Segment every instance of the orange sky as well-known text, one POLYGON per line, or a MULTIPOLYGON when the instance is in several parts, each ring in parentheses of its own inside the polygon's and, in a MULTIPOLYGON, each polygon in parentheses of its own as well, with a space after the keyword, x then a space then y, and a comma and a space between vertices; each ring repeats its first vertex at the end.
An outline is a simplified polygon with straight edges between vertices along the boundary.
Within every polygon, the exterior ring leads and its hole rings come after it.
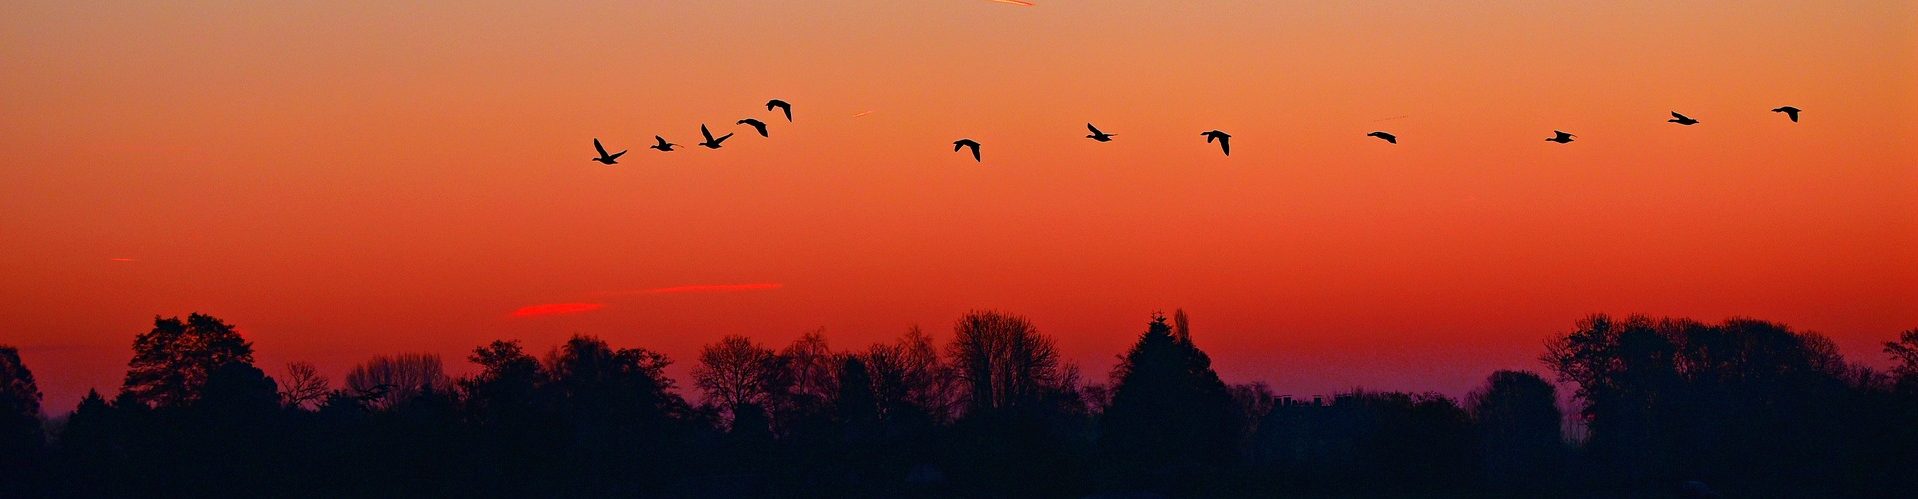
POLYGON ((699 345, 735 333, 778 344, 821 326, 837 348, 861 347, 919 324, 946 339, 952 319, 972 307, 1025 313, 1098 379, 1154 311, 1185 307, 1228 380, 1269 379, 1283 393, 1305 395, 1358 386, 1463 392, 1495 368, 1537 368, 1542 339, 1591 312, 1763 317, 1831 335, 1849 357, 1882 365, 1875 345, 1918 323, 1918 5, 1911 2, 1234 2, 949 0, 766 2, 374 2, 340 3, 20 1, 0 4, 0 315, 0 343, 20 346, 55 411, 67 411, 87 387, 116 388, 133 338, 158 314, 210 313, 241 326, 271 375, 289 360, 311 360, 336 377, 373 353, 438 352, 463 371, 463 352, 492 338, 520 338, 541 351, 577 331, 663 351, 685 364, 699 345), (720 150, 644 150, 655 133, 690 147, 701 123, 741 133, 720 150), (592 137, 631 152, 614 168, 590 162, 592 137), (1230 159, 1197 134, 1215 127, 1235 135, 1230 159), (960 136, 984 142, 983 165, 950 148, 960 136), (749 115, 772 123, 769 140, 730 124, 749 115), (794 124, 760 106, 774 96, 795 103, 794 124), (1087 120, 1119 137, 1106 145, 1082 139, 1087 120), (1766 110, 1789 103, 1807 110, 1798 125, 1766 110), (1704 121, 1693 128, 1663 122, 1673 109, 1704 121), (1580 135, 1568 146, 1543 142, 1555 127, 1580 135), (1402 137, 1394 147, 1363 135, 1381 128, 1402 137))

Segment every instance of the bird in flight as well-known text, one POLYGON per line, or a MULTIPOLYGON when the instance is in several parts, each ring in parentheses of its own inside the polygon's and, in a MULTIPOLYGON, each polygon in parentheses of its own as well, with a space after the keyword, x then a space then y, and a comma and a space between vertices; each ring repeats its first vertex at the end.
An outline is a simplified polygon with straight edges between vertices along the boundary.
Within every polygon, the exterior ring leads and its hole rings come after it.
POLYGON ((617 163, 618 158, 628 151, 623 150, 617 153, 609 154, 598 139, 594 138, 593 142, 595 148, 598 153, 599 157, 591 159, 592 160, 609 166, 617 163))
POLYGON ((1396 136, 1390 133, 1382 131, 1376 131, 1366 134, 1368 136, 1375 137, 1396 145, 1396 136))
POLYGON ((720 148, 722 143, 734 134, 731 133, 715 138, 710 132, 704 124, 701 125, 701 132, 706 141, 696 144, 711 149, 716 149, 720 148))
POLYGON ((1693 125, 1699 123, 1699 121, 1677 112, 1670 112, 1673 118, 1667 121, 1669 122, 1687 126, 1693 125))
POLYGON ((1114 135, 1103 132, 1098 129, 1092 124, 1088 122, 1087 127, 1092 134, 1086 136, 1086 137, 1099 142, 1107 142, 1111 141, 1114 135))
POLYGON ((958 151, 962 148, 970 148, 972 155, 975 159, 975 163, 981 161, 980 143, 968 138, 963 138, 953 142, 954 146, 954 152, 958 151))
POLYGON ((1217 130, 1210 130, 1201 134, 1206 137, 1208 143, 1212 143, 1216 139, 1225 155, 1229 157, 1229 141, 1230 135, 1224 132, 1217 130))
POLYGON ((670 143, 662 137, 656 135, 655 137, 657 144, 649 147, 663 152, 669 152, 679 145, 670 143))
POLYGON ((1572 142, 1575 135, 1561 131, 1555 130, 1555 137, 1544 139, 1548 141, 1556 142, 1562 144, 1572 142))
POLYGON ((792 121, 792 112, 790 104, 780 99, 771 99, 766 104, 766 109, 770 111, 776 108, 781 110, 788 121, 792 121))
POLYGON ((1773 112, 1779 112, 1784 113, 1789 117, 1792 122, 1798 122, 1801 110, 1798 108, 1790 106, 1777 107, 1779 108, 1772 109, 1773 112))
POLYGON ((762 137, 768 137, 767 126, 765 123, 753 118, 748 118, 737 121, 737 124, 751 125, 762 137))

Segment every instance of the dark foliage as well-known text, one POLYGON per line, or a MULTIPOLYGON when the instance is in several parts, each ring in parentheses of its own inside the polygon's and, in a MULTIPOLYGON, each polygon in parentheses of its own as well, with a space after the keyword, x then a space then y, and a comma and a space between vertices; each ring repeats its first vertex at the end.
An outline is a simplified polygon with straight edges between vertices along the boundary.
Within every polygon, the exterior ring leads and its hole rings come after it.
POLYGON ((34 380, 14 349, 0 346, 0 497, 1083 497, 1443 496, 1448 497, 1898 497, 1918 482, 1918 330, 1885 344, 1894 366, 1883 374, 1847 364, 1823 337, 1762 321, 1738 319, 1718 323, 1595 316, 1549 342, 1544 361, 1572 389, 1574 441, 1563 436, 1557 387, 1530 371, 1498 371, 1461 403, 1440 395, 1363 391, 1295 400, 1259 384, 1227 386, 1193 339, 1183 315, 1154 317, 1112 374, 1110 389, 1083 387, 1048 338, 1023 317, 975 311, 957 321, 942 359, 929 335, 914 329, 895 342, 835 352, 817 330, 779 351, 734 337, 709 347, 693 371, 704 404, 689 404, 666 372, 671 360, 653 351, 579 335, 537 358, 515 341, 496 341, 472 350, 476 373, 448 384, 437 377, 437 362, 407 361, 404 375, 368 366, 348 386, 333 390, 313 369, 288 367, 283 384, 251 364, 251 348, 233 327, 206 315, 161 320, 137 340, 125 387, 112 401, 93 391, 62 421, 43 423, 34 380), (402 380, 409 390, 377 390, 383 379, 402 380))
POLYGON ((22 361, 15 347, 0 345, 0 497, 23 495, 38 490, 39 475, 45 472, 39 468, 44 459, 44 436, 41 418, 41 394, 31 371, 22 361))
POLYGON ((1194 345, 1182 311, 1178 311, 1176 331, 1163 315, 1155 315, 1131 350, 1122 357, 1112 376, 1114 388, 1111 403, 1101 417, 1099 442, 1110 485, 1128 489, 1144 488, 1169 492, 1198 493, 1204 484, 1217 482, 1216 472, 1226 469, 1235 460, 1239 415, 1230 392, 1210 366, 1210 358, 1194 345))

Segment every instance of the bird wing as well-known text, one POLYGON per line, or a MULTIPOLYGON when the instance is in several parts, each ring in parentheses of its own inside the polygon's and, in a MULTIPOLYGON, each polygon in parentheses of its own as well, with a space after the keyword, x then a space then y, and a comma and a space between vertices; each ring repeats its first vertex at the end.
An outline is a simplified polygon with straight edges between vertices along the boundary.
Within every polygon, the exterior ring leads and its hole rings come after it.
POLYGON ((1096 135, 1100 135, 1103 133, 1092 124, 1088 122, 1087 127, 1091 133, 1096 135))
POLYGON ((1689 119, 1684 115, 1677 112, 1671 112, 1670 114, 1675 118, 1682 120, 1689 119))
POLYGON ((1228 137, 1221 137, 1219 140, 1222 150, 1225 155, 1229 156, 1230 152, 1229 142, 1228 137))
POLYGON ((975 142, 969 145, 969 147, 974 157, 976 162, 981 161, 980 145, 975 142))
POLYGON ((734 135, 733 133, 728 133, 724 135, 717 138, 713 141, 716 144, 722 143, 726 140, 734 135))
POLYGON ((593 141, 595 148, 599 155, 603 157, 607 155, 607 153, 605 149, 596 137, 593 141))
POLYGON ((623 150, 613 154, 609 156, 609 159, 613 159, 615 160, 624 155, 627 151, 623 150))
POLYGON ((701 132, 707 142, 713 142, 713 137, 710 132, 706 126, 702 124, 701 127, 701 132))
POLYGON ((655 136, 658 146, 665 146, 669 145, 666 139, 660 136, 655 136))

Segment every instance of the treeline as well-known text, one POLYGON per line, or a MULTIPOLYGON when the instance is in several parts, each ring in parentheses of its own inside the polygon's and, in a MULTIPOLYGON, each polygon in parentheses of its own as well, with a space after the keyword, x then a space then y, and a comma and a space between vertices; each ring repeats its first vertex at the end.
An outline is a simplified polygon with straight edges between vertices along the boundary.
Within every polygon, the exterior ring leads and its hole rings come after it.
POLYGON ((1713 324, 1677 319, 1591 317, 1549 340, 1542 362, 1572 393, 1577 412, 1561 415, 1555 383, 1530 371, 1498 371, 1461 402, 1438 394, 1356 391, 1313 401, 1278 397, 1264 384, 1227 384, 1215 373, 1182 314, 1152 316, 1113 372, 1092 380, 1061 359, 1052 341, 1021 316, 977 311, 958 318, 943 344, 915 327, 892 342, 836 351, 818 331, 778 348, 733 335, 703 348, 686 390, 662 373, 672 360, 644 348, 620 348, 580 335, 537 357, 513 340, 479 345, 467 358, 479 372, 455 380, 436 356, 415 354, 379 356, 353 368, 337 386, 303 362, 269 373, 254 365, 252 345, 232 326, 208 315, 156 319, 153 329, 136 337, 124 384, 111 399, 91 392, 65 420, 45 421, 32 374, 12 347, 0 353, 0 497, 346 497, 350 496, 727 497, 1267 497, 1282 496, 1733 497, 1899 497, 1918 486, 1918 328, 1884 345, 1895 366, 1881 373, 1846 362, 1825 337, 1768 322, 1738 319, 1713 324), (1561 431, 1568 419, 1584 430, 1571 439, 1561 431))

